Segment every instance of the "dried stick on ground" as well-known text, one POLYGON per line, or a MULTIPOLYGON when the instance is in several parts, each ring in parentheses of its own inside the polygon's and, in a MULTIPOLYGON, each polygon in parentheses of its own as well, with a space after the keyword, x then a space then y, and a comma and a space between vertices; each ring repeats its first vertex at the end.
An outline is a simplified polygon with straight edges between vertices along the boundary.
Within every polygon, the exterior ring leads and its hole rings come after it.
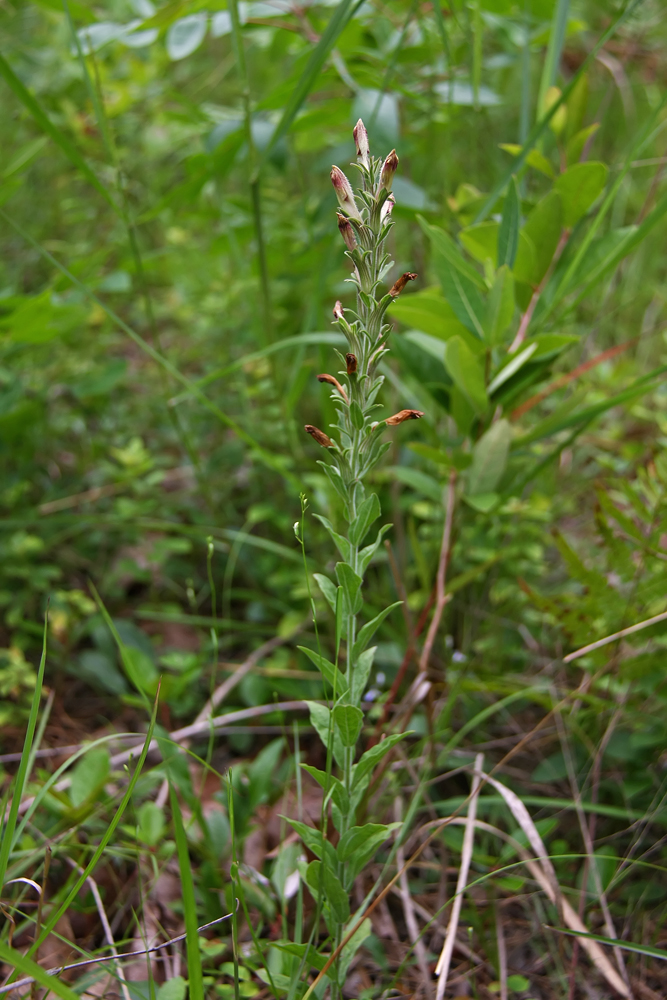
MULTIPOLYGON (((414 942, 414 947, 422 977, 423 990, 428 1000, 432 997, 429 967, 425 945, 420 933, 410 892, 408 880, 408 875, 402 843, 397 849, 396 859, 397 865, 400 870, 399 889, 405 919, 410 941, 414 942)), ((399 795, 394 802, 394 818, 396 822, 401 822, 403 818, 403 803, 399 795)))
POLYGON ((464 890, 467 882, 469 868, 472 856, 478 794, 481 782, 484 756, 478 753, 475 760, 474 771, 465 829, 459 874, 448 927, 443 947, 436 969, 438 980, 436 995, 436 1000, 443 1000, 458 925, 464 890))

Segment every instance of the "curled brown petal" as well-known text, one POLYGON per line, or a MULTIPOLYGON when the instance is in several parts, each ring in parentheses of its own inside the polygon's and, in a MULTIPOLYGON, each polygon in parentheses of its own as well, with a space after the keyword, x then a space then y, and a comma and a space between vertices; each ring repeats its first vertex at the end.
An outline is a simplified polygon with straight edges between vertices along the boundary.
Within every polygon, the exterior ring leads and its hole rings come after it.
POLYGON ((333 386, 344 400, 349 404, 349 399, 345 389, 335 377, 326 373, 322 373, 317 376, 318 381, 322 383, 327 383, 333 386))
POLYGON ((345 357, 346 357, 347 374, 350 375, 357 373, 357 360, 356 356, 352 353, 347 353, 345 357))
POLYGON ((412 409, 403 409, 385 420, 385 423, 390 426, 397 425, 407 420, 418 419, 424 416, 424 412, 412 409))
POLYGON ((318 444, 319 444, 323 447, 328 448, 334 447, 334 442, 329 437, 329 436, 318 428, 312 425, 306 424, 304 428, 306 432, 310 434, 318 444))
POLYGON ((399 296, 409 281, 413 281, 417 279, 418 275, 412 272, 407 272, 400 276, 389 291, 389 295, 394 298, 399 296))

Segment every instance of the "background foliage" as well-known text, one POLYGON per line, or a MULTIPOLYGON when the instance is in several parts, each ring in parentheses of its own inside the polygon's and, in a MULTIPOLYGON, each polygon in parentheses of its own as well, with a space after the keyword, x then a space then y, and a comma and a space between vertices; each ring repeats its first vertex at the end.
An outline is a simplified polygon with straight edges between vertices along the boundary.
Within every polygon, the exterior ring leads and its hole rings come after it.
MULTIPOLYGON (((378 156, 395 146, 401 159, 391 240, 396 272, 417 271, 420 280, 395 303, 382 415, 413 406, 427 415, 392 431, 392 448, 371 478, 393 531, 367 571, 367 618, 398 598, 406 602, 381 628, 364 734, 393 716, 382 708, 405 658, 409 671, 391 701, 399 702, 416 670, 409 654, 433 590, 443 528, 443 492, 453 467, 460 481, 448 573, 449 600, 429 663, 434 698, 414 711, 409 753, 424 780, 438 779, 418 809, 445 816, 468 794, 468 779, 440 777, 483 749, 489 769, 542 719, 543 729, 501 772, 529 806, 590 928, 607 933, 586 843, 572 817, 580 793, 619 936, 663 947, 665 887, 661 865, 665 819, 664 634, 659 624, 567 664, 562 655, 665 610, 665 344, 664 143, 665 29, 661 4, 484 0, 439 7, 416 2, 315 4, 110 1, 103 5, 17 0, 0 13, 2 257, 0 261, 0 565, 2 726, 6 752, 20 750, 42 645, 42 615, 50 598, 45 744, 76 745, 103 732, 144 729, 161 674, 161 733, 194 719, 226 668, 272 636, 287 637, 304 622, 300 643, 316 648, 302 556, 291 526, 300 516, 299 492, 336 524, 341 514, 303 423, 327 427, 335 417, 328 390, 314 378, 333 365, 332 303, 351 301, 327 171, 352 159, 351 127, 361 114, 378 156), (536 349, 508 376, 506 351, 530 305, 536 349), (515 302, 505 326, 492 320, 504 279, 513 279, 515 302), (453 272, 473 284, 472 315, 450 283, 453 272), (501 416, 504 430, 486 451, 479 443, 501 416), (420 738, 436 731, 428 771, 420 738), (564 699, 560 724, 545 714, 564 699), (475 323, 488 340, 475 347, 475 323)), ((259 817, 278 844, 276 799, 296 787, 291 721, 278 712, 232 734, 211 759, 221 770, 234 760, 236 850, 258 877, 245 873, 247 898, 267 940, 294 918, 284 885, 298 858, 254 856, 246 846, 259 817)), ((74 768, 69 792, 49 794, 17 847, 16 874, 43 862, 40 833, 77 857, 79 832, 96 839, 118 805, 105 751, 88 751, 74 768)), ((199 925, 231 905, 229 799, 217 786, 213 821, 199 823, 196 780, 182 767, 174 781, 195 822, 172 836, 196 858, 199 925)), ((459 973, 483 997, 502 979, 492 909, 514 915, 516 927, 550 923, 521 874, 463 907, 470 953, 459 973)), ((165 798, 154 805, 165 763, 138 779, 132 818, 118 826, 113 878, 167 866, 165 798)), ((225 711, 323 695, 322 683, 308 658, 289 641, 273 649, 228 695, 225 711)), ((509 975, 519 996, 560 996, 583 987, 584 963, 541 930, 538 944, 517 932, 509 975)), ((223 932, 219 948, 202 943, 206 988, 251 996, 264 985, 250 950, 241 975, 223 932)), ((396 972, 376 925, 347 996, 381 994, 396 972)), ((306 570, 332 574, 334 557, 327 532, 306 518, 306 570)), ((645 958, 627 959, 637 997, 661 994, 660 969, 645 958)), ((394 770, 368 815, 385 821, 412 775, 394 770)), ((478 844, 472 864, 479 878, 514 858, 493 839, 478 844)), ((501 824, 510 815, 489 788, 480 797, 480 818, 501 824)), ((420 869, 413 892, 434 913, 439 883, 420 869)), ((271 960, 277 995, 295 971, 274 947, 271 960)), ((333 645, 333 618, 316 595, 321 641, 333 645)), ((457 858, 463 833, 452 825, 442 848, 457 858)), ((100 944, 93 926, 70 937, 89 950, 100 944)), ((407 958, 397 981, 412 990, 419 974, 407 958)), ((63 861, 51 890, 61 900, 70 876, 63 861)), ((301 750, 323 767, 305 721, 301 750)), ((32 773, 35 791, 48 778, 49 758, 32 773)), ((114 882, 111 909, 132 905, 114 882)), ((115 928, 132 938, 130 917, 115 928)))

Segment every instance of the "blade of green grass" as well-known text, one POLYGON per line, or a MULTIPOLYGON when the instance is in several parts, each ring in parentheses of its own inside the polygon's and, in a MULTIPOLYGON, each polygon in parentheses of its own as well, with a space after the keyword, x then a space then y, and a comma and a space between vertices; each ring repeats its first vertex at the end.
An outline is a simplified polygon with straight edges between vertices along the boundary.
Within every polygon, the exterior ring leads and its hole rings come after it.
POLYGON ((39 126, 61 149, 73 165, 78 168, 117 213, 121 214, 120 209, 115 200, 93 171, 67 136, 52 122, 36 99, 17 76, 0 53, 0 73, 4 78, 11 89, 35 120, 39 126))
POLYGON ((47 994, 53 993, 64 1000, 80 1000, 80 996, 76 993, 65 983, 58 979, 57 975, 49 975, 48 972, 25 955, 3 942, 0 942, 0 957, 2 961, 18 970, 26 976, 30 977, 46 989, 47 994))
POLYGON ((178 800, 173 786, 170 782, 170 799, 181 881, 184 917, 186 932, 186 945, 188 976, 189 1000, 204 1000, 204 987, 198 936, 198 928, 194 887, 191 864, 186 836, 178 800))
POLYGON ((667 951, 648 945, 634 943, 608 937, 559 928, 545 924, 545 928, 554 931, 558 933, 594 941, 663 960, 667 960, 667 951))
POLYGON ((564 42, 569 13, 569 0, 558 0, 554 12, 547 50, 547 53, 543 68, 538 95, 538 115, 543 106, 548 89, 555 84, 564 42))
POLYGON ((319 75, 325 62, 339 37, 357 10, 361 7, 365 0, 341 0, 312 52, 304 70, 284 110, 281 118, 262 155, 261 163, 265 162, 279 140, 286 134, 319 75))
POLYGON ((291 487, 299 489, 301 484, 285 467, 284 461, 268 452, 247 432, 234 420, 207 398, 201 391, 196 384, 191 382, 181 371, 151 345, 112 310, 89 288, 74 275, 49 252, 36 241, 17 223, 0 208, 0 216, 47 260, 92 301, 96 303, 113 322, 130 337, 139 348, 173 377, 177 381, 186 388, 187 392, 199 401, 203 407, 228 427, 252 449, 258 459, 269 468, 283 476, 291 487))
POLYGON ((14 784, 9 813, 2 835, 2 841, 0 845, 0 889, 4 883, 10 855, 14 842, 14 837, 20 804, 25 784, 29 774, 29 765, 31 761, 31 752, 39 711, 45 668, 47 645, 48 611, 45 616, 42 653, 33 695, 20 764, 14 784))
POLYGON ((159 694, 159 689, 155 700, 146 738, 135 769, 122 800, 103 835, 89 862, 59 907, 55 908, 53 912, 45 923, 40 934, 31 946, 27 953, 28 958, 32 956, 51 932, 61 917, 65 914, 89 876, 91 875, 111 840, 131 800, 135 787, 140 776, 151 744, 157 714, 159 694))
POLYGON ((603 46, 610 40, 620 27, 636 10, 645 0, 633 0, 598 40, 570 81, 563 90, 558 101, 553 104, 548 111, 532 128, 521 151, 511 163, 482 206, 475 219, 475 223, 483 221, 492 211, 498 199, 509 182, 512 175, 518 173, 529 153, 547 129, 550 121, 575 88, 580 77, 590 66, 603 46))

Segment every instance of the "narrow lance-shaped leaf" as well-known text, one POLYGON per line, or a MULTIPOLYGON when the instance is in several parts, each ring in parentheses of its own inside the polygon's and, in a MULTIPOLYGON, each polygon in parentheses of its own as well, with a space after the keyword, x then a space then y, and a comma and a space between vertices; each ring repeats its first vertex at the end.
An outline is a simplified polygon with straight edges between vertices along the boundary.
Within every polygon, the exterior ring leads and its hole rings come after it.
POLYGON ((513 268, 517 253, 519 241, 520 209, 518 192, 515 178, 512 177, 508 186, 501 222, 498 233, 497 263, 499 267, 506 265, 511 269, 513 268))

